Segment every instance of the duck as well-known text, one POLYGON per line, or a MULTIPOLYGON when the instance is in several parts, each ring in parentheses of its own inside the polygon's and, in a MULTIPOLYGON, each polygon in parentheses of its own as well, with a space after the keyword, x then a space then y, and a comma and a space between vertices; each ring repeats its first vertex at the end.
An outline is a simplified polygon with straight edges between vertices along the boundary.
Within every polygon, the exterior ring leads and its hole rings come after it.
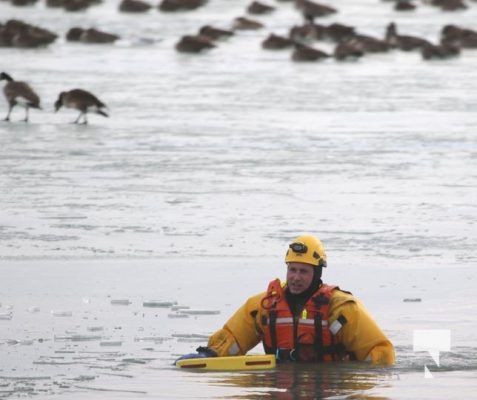
POLYGON ((58 98, 54 104, 55 112, 57 112, 63 106, 81 111, 74 123, 79 124, 82 116, 83 118, 83 124, 88 124, 87 113, 95 113, 105 117, 109 117, 108 113, 106 112, 107 106, 94 95, 90 92, 82 89, 73 89, 69 91, 64 91, 59 94, 58 98))
POLYGON ((9 105, 8 113, 4 120, 6 121, 10 121, 10 116, 13 108, 17 105, 25 108, 25 116, 24 121, 29 122, 29 108, 41 109, 40 102, 40 98, 36 92, 32 89, 28 83, 21 81, 15 81, 10 75, 3 71, 0 75, 0 80, 6 80, 7 82, 4 88, 4 94, 9 105))
POLYGON ((396 23, 392 22, 386 27, 386 41, 391 48, 398 48, 405 51, 411 51, 417 49, 421 49, 426 46, 432 45, 428 40, 420 38, 415 36, 403 35, 398 35, 397 30, 396 23))
POLYGON ((175 47, 178 52, 187 53, 199 53, 205 50, 215 48, 216 46, 209 37, 201 35, 186 35, 181 37, 181 39, 176 43, 175 47))

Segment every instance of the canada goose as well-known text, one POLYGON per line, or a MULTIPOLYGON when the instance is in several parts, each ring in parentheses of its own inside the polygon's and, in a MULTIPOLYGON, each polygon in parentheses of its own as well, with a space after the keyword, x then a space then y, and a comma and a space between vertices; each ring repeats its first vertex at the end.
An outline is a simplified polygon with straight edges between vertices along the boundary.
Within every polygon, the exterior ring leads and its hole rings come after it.
POLYGON ((421 50, 421 55, 424 60, 439 59, 445 59, 455 57, 460 54, 460 49, 457 45, 449 44, 444 43, 444 44, 435 45, 431 44, 432 45, 424 46, 421 50))
POLYGON ((255 30, 263 28, 264 26, 261 22, 243 17, 238 17, 234 19, 233 24, 233 29, 240 30, 255 30))
POLYGON ((443 36, 450 37, 459 37, 477 36, 477 31, 470 29, 461 27, 457 25, 449 24, 443 27, 441 31, 441 35, 443 36))
POLYGON ((145 12, 152 8, 152 5, 141 0, 122 0, 122 1, 119 6, 119 10, 122 12, 127 12, 136 13, 145 12))
POLYGON ((338 23, 331 23, 326 29, 326 36, 330 38, 332 41, 339 42, 343 41, 352 37, 355 35, 355 29, 354 27, 338 23))
POLYGON ((2 41, 4 46, 8 46, 28 48, 32 48, 49 45, 56 40, 57 36, 56 34, 46 29, 26 23, 20 20, 10 19, 6 23, 1 29, 2 35, 2 41))
POLYGON ((159 10, 168 12, 174 11, 189 10, 193 10, 203 6, 206 2, 206 0, 162 0, 158 6, 159 10))
POLYGON ((327 32, 327 27, 319 24, 307 22, 303 25, 299 26, 293 26, 289 32, 289 36, 292 40, 301 41, 322 40, 327 32))
POLYGON ((441 10, 446 11, 454 11, 461 10, 469 8, 463 0, 432 0, 431 3, 433 5, 441 8, 441 10))
POLYGON ((273 12, 275 9, 275 7, 256 1, 253 1, 247 8, 247 12, 250 14, 260 15, 263 14, 267 14, 273 12))
POLYGON ((296 0, 295 4, 297 8, 301 10, 303 16, 308 22, 313 22, 316 17, 322 17, 327 16, 331 14, 337 13, 338 10, 330 6, 314 2, 310 0, 296 0))
POLYGON ((73 42, 80 42, 90 44, 99 44, 112 43, 121 38, 117 35, 109 33, 92 28, 88 29, 84 29, 80 27, 71 27, 66 34, 66 40, 73 42))
POLYGON ((11 33, 6 30, 5 26, 4 26, 0 24, 0 47, 10 47, 11 45, 11 39, 12 37, 11 33))
POLYGON ((12 77, 3 71, 0 75, 0 80, 5 80, 8 82, 4 87, 4 93, 9 105, 9 109, 7 115, 4 120, 6 121, 10 121, 10 116, 12 109, 16 104, 25 108, 25 116, 24 121, 28 123, 29 117, 29 108, 34 108, 41 109, 40 104, 40 98, 26 82, 20 81, 14 81, 12 77))
POLYGON ((95 2, 91 0, 65 0, 63 4, 63 8, 67 11, 73 12, 86 10, 87 9, 92 5, 96 3, 95 2))
POLYGON ((272 50, 278 50, 287 48, 293 46, 295 42, 291 39, 286 37, 281 36, 271 33, 266 39, 262 41, 262 48, 272 50))
POLYGON ((81 36, 85 30, 85 29, 78 27, 71 27, 66 34, 66 40, 68 41, 79 42, 81 38, 81 36))
POLYGON ((455 25, 445 25, 441 31, 441 44, 449 44, 460 47, 465 48, 477 48, 477 31, 465 28, 455 25))
POLYGON ((94 28, 90 28, 83 31, 80 37, 80 41, 83 43, 93 44, 97 44, 112 43, 119 39, 118 35, 113 34, 98 30, 94 28))
POLYGON ((398 35, 396 24, 393 22, 387 26, 386 31, 386 41, 390 47, 394 48, 398 48, 405 51, 411 51, 417 49, 421 49, 426 46, 432 45, 429 41, 415 36, 403 35, 398 35))
POLYGON ((180 38, 179 43, 176 43, 175 47, 178 52, 189 53, 198 53, 204 50, 216 47, 212 42, 210 38, 206 36, 200 35, 186 35, 180 38))
POLYGON ((54 105, 56 113, 62 106, 74 109, 81 111, 78 117, 73 123, 78 123, 83 115, 83 124, 87 124, 87 113, 89 112, 99 114, 105 117, 110 117, 104 110, 108 107, 91 93, 85 90, 79 89, 74 89, 69 91, 60 93, 59 96, 54 105))
POLYGON ((35 4, 38 0, 11 0, 11 4, 15 6, 26 6, 35 4))
POLYGON ((384 40, 361 34, 355 34, 354 36, 346 40, 347 42, 352 43, 355 47, 359 49, 365 53, 372 53, 387 52, 389 49, 389 45, 384 40))
POLYGON ((395 2, 394 9, 397 11, 412 11, 416 9, 416 5, 411 1, 407 0, 398 0, 395 2))
POLYGON ((52 8, 60 8, 64 6, 65 0, 46 0, 46 6, 52 8))
POLYGON ((304 61, 316 61, 322 59, 330 57, 328 54, 322 51, 306 45, 295 43, 295 48, 292 54, 292 60, 301 62, 304 61))
POLYGON ((229 37, 234 35, 234 31, 213 27, 215 26, 213 26, 207 25, 203 26, 199 29, 199 35, 208 37, 212 40, 220 40, 218 39, 229 37))
POLYGON ((363 56, 363 51, 357 46, 351 42, 344 42, 337 44, 334 50, 334 56, 336 60, 342 61, 351 59, 355 60, 363 56))

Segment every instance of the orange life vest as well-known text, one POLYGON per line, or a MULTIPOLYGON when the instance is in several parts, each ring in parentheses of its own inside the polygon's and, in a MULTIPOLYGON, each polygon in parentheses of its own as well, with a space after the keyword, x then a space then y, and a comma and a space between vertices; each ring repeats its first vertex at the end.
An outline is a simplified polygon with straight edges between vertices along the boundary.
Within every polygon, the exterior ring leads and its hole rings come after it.
POLYGON ((336 339, 330 330, 328 324, 329 304, 332 291, 338 287, 324 284, 308 299, 300 315, 294 317, 287 301, 280 280, 276 279, 269 284, 266 296, 262 300, 262 305, 269 313, 262 318, 263 342, 265 352, 269 354, 276 354, 278 360, 306 361, 333 361, 341 358, 338 354, 340 350, 336 339))

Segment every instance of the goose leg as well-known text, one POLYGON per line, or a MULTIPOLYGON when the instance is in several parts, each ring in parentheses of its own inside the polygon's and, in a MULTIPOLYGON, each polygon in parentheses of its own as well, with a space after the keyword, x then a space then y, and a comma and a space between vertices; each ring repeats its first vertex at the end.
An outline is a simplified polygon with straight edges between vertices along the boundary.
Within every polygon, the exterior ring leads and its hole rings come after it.
POLYGON ((7 115, 4 119, 4 121, 10 121, 10 115, 13 108, 12 104, 11 106, 10 104, 7 115))
POLYGON ((29 120, 29 108, 27 105, 25 108, 25 117, 23 121, 26 122, 30 121, 29 120))
POLYGON ((81 111, 77 118, 74 122, 75 124, 79 123, 79 121, 82 115, 83 115, 83 111, 82 113, 81 111))

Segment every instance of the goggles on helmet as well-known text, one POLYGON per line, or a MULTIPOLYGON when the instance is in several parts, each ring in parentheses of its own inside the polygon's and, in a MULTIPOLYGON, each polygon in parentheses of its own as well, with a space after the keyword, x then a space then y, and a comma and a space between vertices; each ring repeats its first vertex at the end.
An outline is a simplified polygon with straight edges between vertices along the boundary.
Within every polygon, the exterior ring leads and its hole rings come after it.
POLYGON ((300 242, 294 242, 289 245, 289 246, 295 253, 302 254, 306 253, 308 250, 307 246, 304 243, 300 242))

